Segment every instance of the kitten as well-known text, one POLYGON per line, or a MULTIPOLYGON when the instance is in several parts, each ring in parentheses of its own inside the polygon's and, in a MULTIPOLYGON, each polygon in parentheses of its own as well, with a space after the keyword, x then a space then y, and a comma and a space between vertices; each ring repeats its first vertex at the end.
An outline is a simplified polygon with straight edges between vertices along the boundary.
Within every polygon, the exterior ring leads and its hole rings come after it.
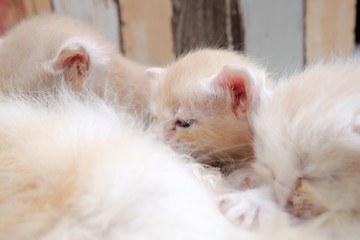
POLYGON ((264 71, 242 55, 229 51, 204 49, 186 55, 165 69, 157 68, 152 68, 147 71, 152 79, 152 87, 151 108, 158 121, 162 123, 170 139, 183 143, 188 143, 193 155, 203 162, 209 159, 213 161, 231 159, 236 159, 234 164, 225 165, 224 172, 246 166, 252 157, 252 148, 250 142, 252 134, 248 119, 248 113, 255 109, 259 100, 266 91, 265 86, 266 75, 264 71))
MULTIPOLYGON (((271 97, 261 103, 258 113, 254 119, 254 141, 256 160, 253 166, 255 171, 264 179, 264 186, 269 186, 274 201, 283 209, 295 217, 297 222, 324 230, 333 239, 357 239, 360 232, 358 228, 360 221, 360 67, 360 61, 351 60, 346 62, 341 62, 311 67, 304 72, 277 87, 271 97)), ((235 204, 226 210, 234 211, 235 204)), ((238 217, 243 218, 243 213, 239 213, 238 217)), ((228 198, 224 201, 230 202, 232 198, 228 198)), ((255 208, 262 209, 259 204, 255 208)), ((243 204, 241 199, 237 204, 243 204)))
POLYGON ((133 119, 124 113, 115 111, 113 107, 91 96, 76 96, 66 91, 61 91, 57 94, 43 95, 39 98, 17 96, 9 98, 1 95, 0 108, 0 201, 0 239, 169 239, 233 239, 233 234, 253 239, 251 235, 236 229, 217 210, 214 199, 193 175, 190 166, 184 164, 182 157, 176 155, 161 143, 156 142, 150 134, 137 130, 133 119))
POLYGON ((65 88, 37 98, 27 95, 12 94, 11 98, 0 94, 0 193, 0 239, 12 240, 17 239, 81 239, 92 240, 130 239, 139 240, 145 239, 156 240, 168 239, 211 240, 230 239, 257 240, 273 238, 280 239, 301 239, 309 233, 293 232, 286 228, 254 233, 248 232, 231 224, 221 215, 216 206, 214 196, 207 188, 217 177, 198 165, 185 163, 184 159, 153 138, 151 132, 142 132, 135 124, 132 118, 111 105, 90 95, 75 95, 65 88))
POLYGON ((81 23, 67 17, 62 17, 54 15, 42 15, 24 21, 8 32, 1 41, 0 48, 0 87, 3 91, 11 92, 15 89, 19 91, 30 91, 35 92, 50 88, 63 78, 76 90, 80 91, 84 88, 92 89, 100 96, 112 98, 116 101, 130 103, 137 113, 148 112, 149 84, 145 73, 146 67, 125 58, 115 51, 112 45, 105 41, 101 35, 93 29, 81 23), (18 81, 24 79, 27 81, 18 81))

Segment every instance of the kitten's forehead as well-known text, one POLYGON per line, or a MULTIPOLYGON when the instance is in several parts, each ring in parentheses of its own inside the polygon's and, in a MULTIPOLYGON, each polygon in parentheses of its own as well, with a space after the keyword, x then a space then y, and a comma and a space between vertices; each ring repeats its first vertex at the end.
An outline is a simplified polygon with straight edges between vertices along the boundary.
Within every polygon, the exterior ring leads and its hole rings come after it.
POLYGON ((169 103, 177 102, 181 100, 186 102, 193 101, 193 96, 200 100, 209 90, 209 86, 214 75, 216 75, 222 68, 224 66, 229 64, 243 66, 250 69, 256 69, 258 68, 243 56, 229 51, 219 50, 211 50, 207 49, 190 53, 177 61, 173 65, 169 66, 165 72, 159 76, 157 89, 158 93, 167 97, 169 103))
POLYGON ((203 50, 200 50, 193 53, 189 53, 168 68, 165 76, 166 80, 176 85, 180 85, 186 82, 193 84, 200 81, 204 81, 215 74, 225 65, 229 64, 233 64, 245 65, 251 68, 255 66, 243 56, 229 51, 219 50, 214 50, 207 49, 203 50))
POLYGON ((360 109, 360 83, 358 79, 360 72, 358 65, 351 62, 340 65, 334 64, 309 70, 288 82, 280 84, 268 101, 262 103, 259 110, 259 116, 255 121, 255 129, 258 145, 262 147, 259 151, 263 151, 265 155, 275 156, 274 161, 278 158, 288 161, 310 161, 315 167, 323 164, 323 168, 335 170, 341 165, 347 164, 345 160, 351 161, 359 157, 359 152, 355 149, 360 147, 360 137, 356 130, 358 126, 358 109, 360 109), (284 156, 285 152, 290 152, 293 156, 284 156), (338 158, 344 161, 334 161, 338 158), (347 77, 344 81, 344 72, 347 77))

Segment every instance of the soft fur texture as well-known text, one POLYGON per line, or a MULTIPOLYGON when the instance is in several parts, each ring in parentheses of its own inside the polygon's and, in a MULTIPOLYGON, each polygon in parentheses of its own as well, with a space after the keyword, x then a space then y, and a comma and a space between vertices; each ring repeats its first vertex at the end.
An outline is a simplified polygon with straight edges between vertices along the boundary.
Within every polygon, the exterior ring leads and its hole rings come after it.
MULTIPOLYGON (((35 18, 21 24, 7 35, 0 46, 0 214, 0 239, 92 239, 96 240, 125 239, 180 239, 208 240, 239 239, 318 239, 354 239, 358 232, 358 171, 359 105, 356 63, 341 64, 307 71, 292 83, 284 84, 268 100, 265 85, 265 73, 242 56, 225 51, 203 50, 186 56, 167 70, 153 69, 149 74, 158 79, 153 82, 154 111, 170 137, 178 141, 194 143, 196 155, 204 154, 211 158, 230 158, 241 159, 235 168, 244 167, 252 151, 250 141, 252 133, 248 117, 254 115, 256 134, 255 145, 258 159, 255 165, 256 172, 265 179, 264 187, 235 193, 228 187, 217 170, 204 168, 185 155, 178 155, 154 137, 150 129, 142 130, 143 126, 116 104, 120 102, 132 105, 140 112, 146 109, 146 95, 143 83, 143 67, 129 62, 116 53, 92 30, 69 19, 51 15, 35 18), (299 217, 316 218, 308 224, 289 226, 294 222, 283 207, 299 217), (226 220, 220 210, 231 220, 242 224, 235 225, 226 220), (183 71, 188 69, 201 62, 201 66, 193 71, 183 71), (304 99, 294 90, 299 89, 308 96, 304 99), (179 119, 190 126, 179 129, 179 119), (319 233, 324 224, 333 228, 319 233), (331 88, 324 90, 320 87, 331 83, 331 88), (134 98, 126 99, 130 88, 134 98), (258 104, 265 100, 257 116, 258 104), (257 231, 250 233, 243 226, 257 231), (294 104, 295 108, 287 108, 287 104, 294 104), (313 83, 314 78, 323 79, 313 83), (343 82, 337 80, 346 76, 343 82)), ((261 179, 253 172, 243 168, 230 176, 239 183, 238 189, 255 187, 261 179)))
POLYGON ((217 208, 214 193, 222 187, 220 175, 215 170, 206 170, 199 164, 187 163, 187 157, 177 155, 166 146, 155 139, 150 132, 143 132, 129 116, 90 94, 85 96, 77 96, 66 88, 50 94, 42 94, 36 98, 22 95, 0 96, 0 239, 14 240, 27 239, 87 239, 101 240, 118 239, 137 240, 148 239, 161 240, 176 239, 213 240, 236 239, 302 239, 313 234, 279 226, 256 233, 247 232, 227 221, 217 208))
POLYGON ((1 41, 0 50, 0 89, 6 89, 10 92, 19 91, 33 91, 33 93, 52 87, 65 76, 65 80, 71 85, 74 90, 80 91, 85 88, 92 89, 100 96, 112 97, 116 102, 125 103, 132 108, 139 114, 148 111, 149 83, 145 74, 145 67, 123 57, 93 29, 70 18, 53 15, 42 15, 24 21, 8 32, 1 41))
MULTIPOLYGON (((308 69, 303 73, 283 83, 275 90, 273 95, 262 103, 258 113, 254 118, 255 138, 254 142, 256 157, 254 169, 264 180, 264 187, 271 188, 262 192, 271 198, 284 210, 296 217, 295 222, 301 226, 309 226, 319 228, 332 239, 357 239, 359 235, 360 215, 360 91, 360 64, 358 60, 351 60, 346 62, 340 62, 312 67, 308 69)), ((252 205, 256 209, 262 209, 264 205, 260 203, 252 205)), ((236 212, 236 204, 228 208, 228 212, 236 212)), ((238 210, 238 218, 244 218, 244 213, 238 210)), ((238 200, 238 204, 242 205, 246 198, 238 200)), ((231 198, 226 198, 229 203, 231 198)))
POLYGON ((148 69, 149 74, 152 78, 153 87, 151 108, 158 121, 162 123, 170 139, 189 145, 192 153, 200 162, 213 161, 222 161, 231 160, 224 170, 226 172, 246 166, 252 156, 252 148, 250 142, 252 134, 248 119, 248 113, 252 111, 266 92, 265 84, 266 76, 264 70, 258 67, 247 58, 242 55, 223 50, 202 49, 186 55, 165 69, 148 69))
POLYGON ((0 104, 0 190, 0 239, 169 239, 233 239, 235 233, 240 234, 225 219, 217 209, 215 202, 204 186, 192 175, 191 169, 201 168, 190 165, 184 165, 185 158, 176 155, 164 145, 155 141, 151 134, 137 130, 133 119, 121 112, 116 112, 111 106, 91 96, 76 97, 68 91, 41 97, 36 99, 18 96, 10 98, 2 97, 0 104))

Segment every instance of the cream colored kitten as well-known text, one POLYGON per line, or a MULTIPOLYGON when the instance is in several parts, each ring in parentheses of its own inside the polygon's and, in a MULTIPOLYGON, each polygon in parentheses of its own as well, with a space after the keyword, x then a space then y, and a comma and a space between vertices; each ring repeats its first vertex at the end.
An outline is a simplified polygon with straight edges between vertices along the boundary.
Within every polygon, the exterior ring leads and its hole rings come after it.
POLYGON ((193 154, 201 161, 213 161, 231 159, 236 159, 234 164, 236 168, 245 167, 252 157, 252 148, 250 142, 252 134, 247 114, 254 109, 265 91, 265 83, 266 75, 264 71, 242 55, 229 51, 204 49, 186 55, 165 69, 154 68, 147 70, 153 79, 152 106, 153 113, 163 125, 167 132, 170 139, 183 143, 188 143, 193 154))
POLYGON ((93 29, 70 18, 53 15, 43 15, 24 21, 8 32, 1 42, 0 49, 0 88, 4 91, 14 91, 10 88, 22 91, 37 91, 52 87, 63 78, 76 90, 86 88, 93 89, 98 95, 110 97, 117 101, 131 103, 138 113, 148 110, 149 85, 145 73, 145 67, 123 57, 93 29), (26 79, 26 81, 19 80, 26 79))
POLYGON ((0 96, 0 239, 13 240, 32 239, 71 240, 113 240, 117 239, 136 240, 148 239, 153 240, 183 239, 192 240, 232 240, 291 239, 318 238, 309 233, 278 227, 262 232, 250 233, 229 223, 217 209, 213 194, 206 189, 217 180, 218 175, 210 173, 199 165, 193 163, 189 165, 185 163, 183 157, 176 154, 163 144, 155 140, 150 132, 142 132, 134 123, 133 119, 110 104, 88 95, 78 96, 67 90, 59 90, 36 98, 14 94, 10 97, 0 96))
MULTIPOLYGON (((360 233, 359 227, 360 223, 360 62, 352 61, 315 66, 308 69, 303 73, 281 84, 270 98, 262 102, 258 114, 254 120, 254 127, 255 137, 254 141, 256 160, 253 166, 255 170, 265 181, 264 186, 270 188, 268 192, 281 208, 296 217, 298 223, 322 229, 333 239, 357 239, 360 233)), ((242 195, 242 199, 238 198, 238 202, 226 210, 232 213, 233 219, 237 218, 241 221, 248 213, 236 212, 236 205, 243 205, 247 196, 242 195)), ((235 200, 236 195, 223 198, 225 204, 235 200)), ((255 203, 252 208, 262 212, 263 207, 261 203, 255 203)))
POLYGON ((185 165, 184 160, 175 154, 162 144, 155 141, 151 134, 137 130, 133 119, 124 113, 115 111, 113 107, 91 96, 77 97, 67 90, 39 98, 28 98, 14 95, 10 98, 1 96, 0 111, 0 239, 63 239, 155 239, 232 239, 236 236, 252 239, 251 235, 230 225, 217 209, 214 199, 191 172, 191 166, 185 165))

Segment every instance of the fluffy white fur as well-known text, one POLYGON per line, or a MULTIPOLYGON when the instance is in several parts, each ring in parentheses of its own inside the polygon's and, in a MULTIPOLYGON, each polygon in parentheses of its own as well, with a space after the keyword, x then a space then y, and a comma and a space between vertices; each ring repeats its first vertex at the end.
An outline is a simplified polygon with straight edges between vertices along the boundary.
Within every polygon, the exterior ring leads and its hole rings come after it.
MULTIPOLYGON (((38 99, 20 97, 2 98, 0 104, 0 213, 0 239, 229 239, 233 239, 235 230, 218 211, 214 199, 191 172, 191 165, 184 165, 182 157, 176 155, 165 146, 155 141, 151 136, 135 128, 133 119, 121 112, 117 112, 110 106, 92 97, 76 97, 63 90, 58 96, 44 96, 38 99)), ((247 236, 245 232, 238 236, 247 236)))
POLYGON ((249 233, 228 222, 218 210, 214 193, 222 187, 220 175, 215 171, 209 171, 194 163, 188 164, 186 157, 177 155, 166 146, 155 140, 151 133, 142 131, 131 116, 90 95, 77 96, 65 89, 49 95, 44 94, 35 98, 22 95, 0 96, 0 239, 12 240, 17 239, 96 239, 100 240, 117 239, 152 239, 156 240, 181 239, 215 239, 269 239, 301 239, 309 233, 299 232, 295 229, 277 228, 258 233, 249 233))
MULTIPOLYGON (((278 205, 271 209, 280 208, 294 216, 293 223, 300 228, 312 227, 322 231, 324 235, 332 239, 357 239, 360 233, 360 130, 360 64, 358 60, 352 60, 345 62, 339 62, 311 67, 301 74, 292 78, 288 81, 281 83, 267 100, 262 102, 258 114, 253 118, 255 137, 254 141, 256 161, 253 165, 254 169, 264 179, 263 187, 256 192, 259 196, 254 204, 250 205, 251 195, 243 195, 240 200, 237 195, 227 197, 224 202, 239 201, 226 209, 226 214, 235 219, 240 220, 248 218, 255 222, 260 221, 251 215, 251 211, 245 212, 239 207, 245 204, 249 209, 265 212, 268 205, 258 201, 263 196, 272 200, 278 205)), ((271 217, 271 211, 264 216, 271 217)))

